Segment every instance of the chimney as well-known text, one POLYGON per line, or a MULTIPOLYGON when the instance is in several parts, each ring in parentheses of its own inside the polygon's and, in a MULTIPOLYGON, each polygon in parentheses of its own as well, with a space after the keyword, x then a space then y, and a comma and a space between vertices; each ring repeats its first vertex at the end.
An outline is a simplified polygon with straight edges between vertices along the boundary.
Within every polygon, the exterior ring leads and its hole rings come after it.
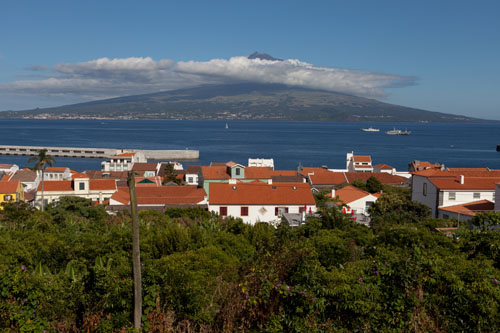
POLYGON ((463 186, 464 182, 464 175, 460 175, 460 184, 462 184, 463 186))
POLYGON ((335 192, 336 192, 335 188, 332 188, 331 193, 332 199, 335 198, 335 192))

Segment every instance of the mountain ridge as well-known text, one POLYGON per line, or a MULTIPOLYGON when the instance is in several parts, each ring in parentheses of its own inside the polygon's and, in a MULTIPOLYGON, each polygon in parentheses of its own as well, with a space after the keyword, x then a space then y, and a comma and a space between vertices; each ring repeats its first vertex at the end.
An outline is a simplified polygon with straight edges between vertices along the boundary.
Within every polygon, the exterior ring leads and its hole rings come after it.
POLYGON ((35 118, 40 117, 53 118, 96 118, 119 119, 175 119, 198 120, 262 120, 307 121, 355 121, 440 122, 476 122, 485 120, 476 118, 430 111, 390 104, 371 99, 341 93, 277 84, 267 84, 242 82, 229 84, 213 84, 153 93, 125 96, 48 108, 19 111, 8 111, 0 112, 0 118, 35 118))

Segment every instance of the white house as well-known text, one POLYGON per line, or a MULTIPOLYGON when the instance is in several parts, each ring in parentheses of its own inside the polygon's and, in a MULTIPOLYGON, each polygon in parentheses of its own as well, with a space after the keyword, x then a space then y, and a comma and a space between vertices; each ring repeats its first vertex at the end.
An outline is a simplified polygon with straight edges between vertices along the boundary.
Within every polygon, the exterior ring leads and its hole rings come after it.
POLYGON ((374 171, 371 158, 369 155, 354 155, 354 154, 353 150, 352 152, 346 154, 346 168, 348 172, 372 172, 374 171))
POLYGON ((448 170, 444 171, 429 169, 413 173, 412 180, 412 200, 419 202, 426 205, 431 208, 433 217, 438 217, 438 208, 469 203, 481 200, 495 201, 495 184, 500 181, 500 171, 496 170, 492 170, 458 169, 452 171, 448 170))
POLYGON ((440 207, 438 210, 438 218, 448 219, 453 218, 459 221, 468 221, 473 218, 477 214, 483 212, 490 212, 494 210, 495 203, 487 200, 480 200, 473 202, 444 207, 440 207))
POLYGON ((21 170, 19 170, 13 175, 10 177, 9 181, 20 181, 22 184, 25 192, 31 191, 36 189, 37 188, 41 178, 39 174, 27 168, 21 170))
POLYGON ((375 203, 380 196, 380 193, 375 193, 373 194, 362 190, 352 185, 348 185, 338 190, 332 189, 330 193, 327 194, 327 197, 333 198, 337 204, 345 204, 349 209, 348 213, 352 213, 352 214, 357 220, 361 222, 365 220, 365 217, 369 217, 368 209, 375 203))
POLYGON ((127 153, 123 153, 115 155, 108 161, 103 161, 101 164, 101 171, 127 171, 132 170, 135 163, 146 163, 147 161, 144 154, 141 152, 129 152, 127 153))
MULTIPOLYGON (((76 196, 85 198, 102 203, 110 198, 117 190, 116 181, 113 179, 102 179, 90 180, 86 174, 80 173, 75 173, 72 180, 59 180, 45 181, 43 184, 43 192, 45 204, 50 204, 51 202, 58 201, 61 196, 76 196)), ((42 183, 39 184, 35 196, 35 202, 40 202, 42 194, 42 183)))
POLYGON ((251 167, 268 167, 274 169, 274 159, 254 158, 249 158, 248 161, 248 166, 251 167))
MULTIPOLYGON (((72 178, 72 172, 70 168, 66 167, 47 167, 44 172, 44 180, 71 180, 72 178)), ((38 171, 40 174, 41 176, 41 171, 38 171)))
POLYGON ((390 174, 395 175, 397 171, 396 170, 395 168, 386 164, 376 164, 374 167, 374 172, 382 172, 390 174))
POLYGON ((7 174, 13 174, 19 170, 19 166, 15 164, 0 164, 0 172, 3 172, 7 174))
POLYGON ((235 181, 231 183, 210 183, 209 210, 217 213, 222 216, 231 216, 243 219, 244 223, 254 224, 257 222, 269 222, 267 223, 280 222, 282 213, 314 213, 316 209, 315 201, 311 191, 310 186, 306 183, 268 183, 257 181, 246 183, 235 181))

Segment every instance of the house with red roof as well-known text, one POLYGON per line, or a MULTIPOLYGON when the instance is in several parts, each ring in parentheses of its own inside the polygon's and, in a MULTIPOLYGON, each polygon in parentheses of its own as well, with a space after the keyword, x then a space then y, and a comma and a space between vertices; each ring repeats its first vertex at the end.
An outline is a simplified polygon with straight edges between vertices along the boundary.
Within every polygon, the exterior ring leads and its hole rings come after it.
POLYGON ((70 168, 66 167, 47 167, 44 172, 44 180, 71 180, 72 171, 70 168))
POLYGON ((298 172, 294 170, 274 170, 270 167, 247 167, 232 161, 225 163, 213 163, 209 166, 201 166, 198 177, 198 184, 203 187, 208 195, 210 195, 210 183, 246 183, 255 181, 259 181, 269 183, 273 183, 273 178, 278 181, 284 180, 284 181, 289 182, 289 177, 294 177, 298 176, 298 172))
POLYGON ((8 203, 21 201, 25 201, 23 187, 20 181, 1 181, 0 183, 0 210, 4 208, 1 205, 3 203, 8 203))
POLYGON ((367 181, 371 177, 378 179, 382 184, 396 186, 407 186, 408 179, 402 176, 379 172, 336 172, 321 168, 302 168, 302 175, 306 177, 312 188, 316 190, 336 188, 344 184, 350 184, 357 180, 367 181))
POLYGON ((379 164, 376 164, 374 167, 374 172, 382 172, 394 175, 396 174, 396 168, 393 167, 383 163, 379 164))
MULTIPOLYGON (((137 187, 136 190, 137 201, 138 207, 147 208, 155 208, 177 207, 200 206, 206 205, 206 194, 202 187, 200 188, 192 186, 165 186, 161 187, 137 187)), ((130 196, 128 188, 119 188, 119 190, 110 197, 110 208, 115 209, 120 209, 120 206, 130 206, 130 196)))
POLYGON ((433 164, 427 161, 423 161, 415 160, 409 163, 408 170, 410 172, 414 172, 431 169, 436 170, 441 170, 444 165, 442 166, 438 163, 433 164))
POLYGON ((143 152, 125 152, 123 153, 117 154, 113 156, 107 161, 103 161, 101 164, 101 171, 131 171, 135 163, 146 163, 147 161, 143 152))
POLYGON ((362 190, 352 185, 348 185, 338 190, 332 189, 332 191, 325 196, 332 198, 335 203, 339 206, 344 206, 343 213, 352 214, 356 221, 361 222, 369 222, 369 215, 368 210, 377 200, 380 196, 380 193, 375 193, 373 194, 362 190))
POLYGON ((353 150, 352 152, 346 154, 346 170, 350 172, 373 172, 374 170, 372 164, 371 156, 367 155, 354 155, 354 154, 353 150))
POLYGON ((41 198, 43 193, 45 204, 49 204, 58 201, 61 196, 76 196, 86 198, 101 203, 108 200, 117 190, 116 180, 112 179, 90 179, 88 175, 78 172, 73 174, 71 180, 49 180, 39 184, 35 197, 36 205, 40 205, 41 198))
POLYGON ((494 211, 495 203, 488 200, 480 200, 477 201, 438 208, 438 218, 449 219, 454 218, 460 221, 468 221, 479 213, 484 212, 489 212, 494 211))
POLYGON ((430 169, 414 172, 412 175, 412 200, 422 203, 431 208, 433 217, 439 217, 439 208, 466 204, 476 202, 482 200, 486 200, 493 203, 495 202, 495 185, 500 182, 500 170, 481 169, 471 168, 473 169, 461 168, 459 169, 448 169, 444 170, 430 169))
POLYGON ((292 213, 296 214, 307 213, 313 213, 317 210, 314 198, 308 184, 304 183, 277 183, 269 184, 265 182, 254 181, 249 183, 240 182, 232 184, 228 183, 210 183, 210 196, 208 204, 210 210, 222 216, 231 216, 242 219, 245 223, 254 224, 257 222, 265 222, 272 223, 281 221, 281 218, 284 213, 292 213))

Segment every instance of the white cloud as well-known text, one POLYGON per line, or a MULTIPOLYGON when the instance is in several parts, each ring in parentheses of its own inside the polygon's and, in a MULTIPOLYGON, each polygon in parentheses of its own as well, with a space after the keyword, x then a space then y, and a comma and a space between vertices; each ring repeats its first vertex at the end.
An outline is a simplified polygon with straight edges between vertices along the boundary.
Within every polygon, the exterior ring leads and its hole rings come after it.
POLYGON ((233 57, 229 59, 214 59, 206 62, 188 61, 181 61, 176 64, 170 59, 155 60, 149 57, 132 57, 115 59, 102 58, 86 62, 58 64, 52 67, 37 65, 27 68, 32 72, 45 71, 47 76, 42 79, 36 76, 30 80, 22 80, 0 84, 0 92, 29 95, 60 96, 70 95, 84 99, 96 99, 169 90, 210 83, 245 81, 268 83, 278 83, 296 86, 334 91, 369 97, 381 97, 386 95, 384 88, 414 84, 414 78, 394 75, 364 72, 339 68, 319 67, 297 60, 290 59, 281 61, 275 60, 249 59, 245 57, 233 57))
POLYGON ((360 71, 336 68, 319 67, 297 60, 290 59, 281 61, 273 60, 251 59, 244 57, 233 57, 228 60, 222 59, 215 59, 205 62, 190 61, 177 63, 175 70, 179 72, 210 76, 217 76, 232 79, 271 83, 278 83, 309 88, 320 89, 370 97, 381 97, 386 95, 384 88, 413 84, 414 78, 393 75, 364 72, 360 71))

